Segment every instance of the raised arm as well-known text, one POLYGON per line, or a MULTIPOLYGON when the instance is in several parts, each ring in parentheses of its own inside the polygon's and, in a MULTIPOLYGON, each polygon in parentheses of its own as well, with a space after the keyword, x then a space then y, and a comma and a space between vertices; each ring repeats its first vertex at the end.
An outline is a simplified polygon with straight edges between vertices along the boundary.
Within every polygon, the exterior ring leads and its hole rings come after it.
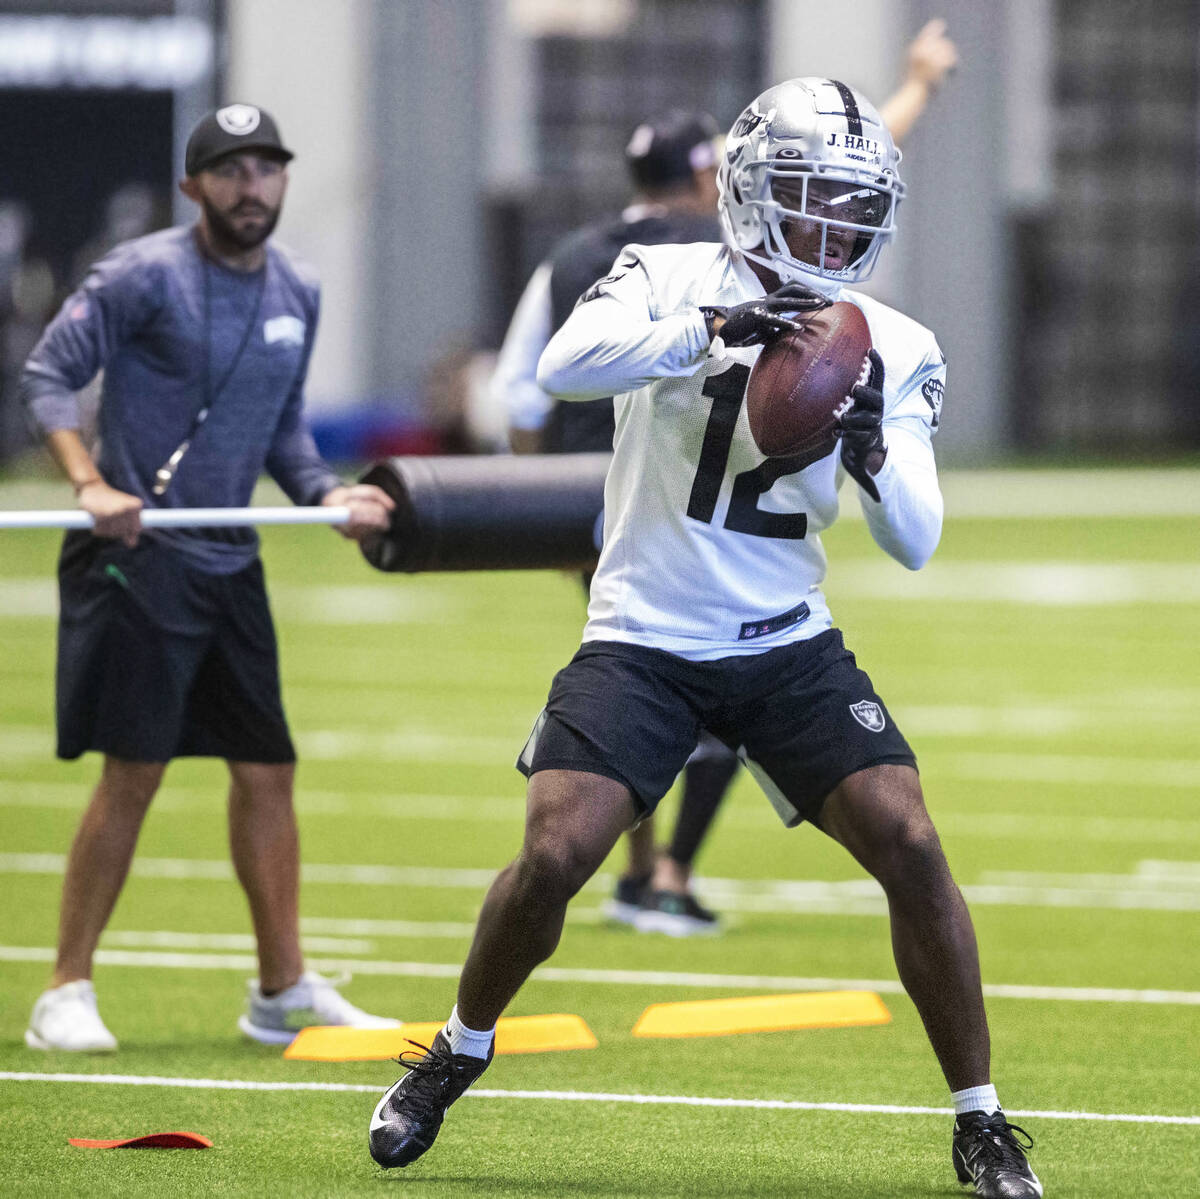
POLYGON ((880 114, 897 146, 906 139, 924 112, 932 95, 958 63, 958 52, 954 42, 946 35, 946 22, 939 18, 928 22, 908 46, 906 75, 898 88, 880 107, 880 114))
POLYGON ((91 381, 124 341, 153 316, 158 303, 156 274, 140 267, 127 250, 121 248, 95 265, 79 288, 68 297, 39 340, 24 367, 20 384, 20 398, 44 439, 49 452, 73 486, 81 508, 93 516, 96 536, 122 539, 128 546, 136 543, 140 529, 141 499, 111 486, 103 477, 79 433, 80 413, 77 393, 91 381))

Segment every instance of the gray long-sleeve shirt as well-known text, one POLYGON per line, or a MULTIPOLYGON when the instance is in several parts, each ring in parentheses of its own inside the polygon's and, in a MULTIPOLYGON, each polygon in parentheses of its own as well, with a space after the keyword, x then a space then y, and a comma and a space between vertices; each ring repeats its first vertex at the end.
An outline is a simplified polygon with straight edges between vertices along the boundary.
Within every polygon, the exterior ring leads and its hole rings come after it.
MULTIPOLYGON (((309 269, 281 247, 269 242, 265 273, 238 273, 202 256, 193 229, 174 228, 123 243, 95 265, 79 289, 67 299, 27 361, 21 385, 22 397, 43 434, 80 427, 77 391, 105 369, 98 421, 97 469, 111 486, 139 497, 152 507, 208 507, 245 506, 264 467, 297 504, 314 504, 341 481, 321 460, 302 416, 303 388, 319 314, 319 285, 309 269), (194 419, 207 401, 212 403, 164 496, 152 494, 155 474, 192 430, 194 419)), ((249 564, 257 554, 257 536, 250 530, 155 530, 145 534, 178 550, 198 569, 229 574, 249 564)))

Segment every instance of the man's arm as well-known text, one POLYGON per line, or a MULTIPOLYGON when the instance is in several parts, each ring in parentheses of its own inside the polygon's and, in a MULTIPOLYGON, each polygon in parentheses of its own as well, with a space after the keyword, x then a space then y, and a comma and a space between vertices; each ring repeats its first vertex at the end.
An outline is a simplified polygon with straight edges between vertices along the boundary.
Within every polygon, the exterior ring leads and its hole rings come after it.
POLYGON ((82 509, 93 515, 95 536, 118 538, 131 546, 139 539, 141 500, 107 484, 79 434, 80 416, 77 394, 154 311, 156 300, 155 278, 122 246, 94 266, 83 283, 66 301, 44 332, 25 365, 20 384, 21 399, 44 438, 48 451, 72 484, 82 509))
POLYGON ((506 411, 510 445, 516 453, 538 452, 541 447, 541 434, 553 401, 537 383, 537 364, 552 334, 551 264, 545 261, 534 271, 518 304, 505 336, 488 389, 489 400, 496 411, 506 411))
POLYGON ((372 485, 345 485, 321 458, 303 413, 304 388, 317 324, 318 306, 314 293, 303 360, 276 428, 265 462, 266 469, 293 502, 299 505, 347 506, 350 510, 350 523, 338 527, 338 532, 349 538, 358 539, 388 529, 395 502, 381 489, 372 485))
POLYGON ((143 505, 141 499, 111 487, 100 474, 91 455, 75 429, 57 429, 46 436, 45 443, 51 455, 72 484, 81 508, 93 517, 93 532, 96 536, 119 539, 131 547, 136 544, 141 529, 140 514, 143 505))
POLYGON ((928 21, 908 47, 906 74, 900 86, 880 107, 880 115, 897 145, 904 141, 922 115, 932 95, 958 63, 957 47, 946 35, 946 21, 939 19, 928 21))
POLYGON ((565 400, 590 400, 634 391, 659 378, 692 375, 708 353, 711 340, 703 313, 696 307, 655 318, 649 276, 635 252, 626 249, 615 263, 612 274, 585 293, 566 322, 552 337, 538 365, 538 385, 549 394, 565 400))
POLYGON ((911 377, 901 383, 901 392, 884 415, 884 366, 876 350, 870 353, 873 367, 869 383, 856 386, 851 393, 856 405, 841 420, 841 468, 858 482, 862 509, 874 541, 887 553, 909 569, 918 570, 930 559, 940 539, 943 509, 931 439, 938 425, 946 370, 936 347, 911 377))

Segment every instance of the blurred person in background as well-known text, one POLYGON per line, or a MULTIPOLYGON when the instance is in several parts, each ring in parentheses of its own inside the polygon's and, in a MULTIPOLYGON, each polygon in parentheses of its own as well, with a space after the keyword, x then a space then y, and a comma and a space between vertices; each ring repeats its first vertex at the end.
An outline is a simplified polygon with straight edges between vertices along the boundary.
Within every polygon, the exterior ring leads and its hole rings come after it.
POLYGON ((557 675, 518 762, 528 781, 525 831, 519 854, 488 889, 448 1020, 423 1056, 401 1055, 407 1073, 381 1096, 369 1125, 369 1151, 384 1168, 409 1166, 433 1146, 447 1110, 490 1065, 497 1021, 533 971, 556 951, 568 907, 632 823, 656 808, 705 727, 742 752, 785 827, 808 822, 852 855, 885 892, 897 971, 919 1014, 953 1100, 952 1162, 958 1178, 984 1199, 1039 1199, 1044 1192, 1024 1153, 1033 1142, 1006 1118, 991 1079, 990 1039, 973 924, 925 805, 914 753, 837 628, 821 590, 827 563, 819 535, 837 519, 840 487, 851 479, 873 542, 908 570, 921 569, 940 541, 943 508, 933 448, 946 378, 945 359, 931 330, 859 290, 892 236, 904 188, 889 131, 867 98, 841 81, 806 76, 770 88, 746 107, 729 132, 718 181, 725 242, 629 247, 581 299, 542 355, 537 376, 547 391, 575 403, 615 394, 618 427, 605 489, 605 534, 581 648, 557 675), (742 416, 751 369, 764 345, 801 327, 791 317, 836 304, 852 306, 869 333, 868 364, 838 415, 836 438, 796 456, 765 458, 742 416))
MULTIPOLYGON (((626 148, 626 161, 634 191, 630 205, 617 217, 592 223, 565 237, 534 272, 515 311, 491 379, 491 406, 509 412, 510 445, 516 453, 607 452, 612 450, 614 427, 613 400, 558 403, 536 384, 537 362, 554 332, 563 325, 580 296, 609 270, 624 246, 721 241, 715 181, 722 143, 715 121, 708 113, 679 110, 637 126, 626 148)), ((683 936, 718 932, 718 916, 698 901, 691 887, 693 863, 739 766, 735 754, 705 731, 685 768, 679 810, 671 841, 656 851, 653 819, 645 819, 627 835, 628 863, 606 908, 608 915, 641 931, 683 936)), ((907 47, 905 78, 879 111, 896 144, 911 133, 943 79, 958 65, 957 48, 947 35, 944 19, 929 21, 907 47)))
POLYGON ((125 881, 145 814, 172 759, 183 756, 219 757, 228 765, 230 841, 235 870, 249 901, 260 965, 238 1027, 262 1043, 287 1043, 305 1024, 392 1025, 355 1008, 326 979, 305 970, 298 931, 299 847, 293 804, 295 754, 281 701, 276 640, 253 529, 142 529, 144 507, 234 507, 247 505, 264 467, 296 504, 347 505, 352 516, 343 533, 356 539, 387 527, 392 500, 374 486, 345 486, 320 458, 303 418, 303 389, 318 318, 319 285, 308 267, 269 239, 281 212, 291 158, 269 113, 240 103, 208 113, 190 133, 182 191, 201 208, 197 224, 124 241, 95 266, 50 324, 25 366, 22 398, 95 528, 67 533, 61 553, 57 696, 58 756, 71 760, 92 749, 103 754, 102 773, 70 850, 62 894, 57 958, 51 985, 36 1001, 25 1039, 30 1048, 54 1050, 113 1051, 117 1042, 100 1017, 91 980, 93 953, 125 881), (96 458, 80 438, 76 392, 104 369, 96 458))
POLYGON ((29 347, 18 358, 12 333, 17 311, 17 294, 23 265, 28 225, 28 214, 23 205, 11 200, 2 200, 0 204, 0 464, 14 456, 27 442, 17 400, 16 384, 19 367, 29 347))
POLYGON ((169 224, 168 211, 165 199, 158 196, 149 184, 139 181, 130 181, 115 189, 105 202, 102 222, 99 228, 72 258, 70 285, 72 289, 82 282, 91 266, 118 245, 145 235, 169 224))

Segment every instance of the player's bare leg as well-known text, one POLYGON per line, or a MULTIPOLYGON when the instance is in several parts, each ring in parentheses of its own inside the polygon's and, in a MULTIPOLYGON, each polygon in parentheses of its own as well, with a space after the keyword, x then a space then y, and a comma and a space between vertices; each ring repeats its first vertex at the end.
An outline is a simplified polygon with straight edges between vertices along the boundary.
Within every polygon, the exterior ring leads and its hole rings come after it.
POLYGON ((128 761, 106 756, 100 779, 78 829, 67 862, 61 902, 58 947, 53 986, 91 977, 93 955, 127 876, 144 818, 163 776, 166 764, 128 761))
POLYGON ((299 868, 299 840, 293 805, 294 766, 289 763, 277 764, 230 762, 229 823, 231 852, 236 874, 247 896, 258 947, 260 989, 267 994, 279 992, 297 982, 303 971, 298 922, 299 868))
POLYGON ((374 1110, 368 1136, 371 1155, 383 1168, 406 1167, 425 1153, 436 1139, 446 1111, 485 1070, 493 1052, 493 1029, 500 1015, 536 966, 551 955, 559 942, 568 902, 595 872, 634 819, 636 808, 628 788, 612 779, 583 772, 544 769, 530 777, 524 842, 519 857, 499 874, 487 894, 459 986, 456 1008, 423 1057, 400 1055, 407 1073, 385 1092, 374 1110))
POLYGON ((982 1085, 990 1081, 990 1039, 982 995, 976 938, 966 903, 953 879, 938 836, 926 810, 916 771, 906 765, 882 765, 852 774, 827 797, 820 815, 820 827, 844 846, 880 883, 888 898, 894 954, 900 977, 919 1013, 952 1092, 982 1085))
POLYGON ((534 774, 529 782, 525 836, 521 854, 493 882, 484 903, 458 989, 458 1013, 463 1023, 471 1029, 491 1029, 533 969, 552 954, 559 941, 568 902, 593 875, 636 816, 634 802, 628 788, 611 778, 575 771, 547 770, 534 774))

